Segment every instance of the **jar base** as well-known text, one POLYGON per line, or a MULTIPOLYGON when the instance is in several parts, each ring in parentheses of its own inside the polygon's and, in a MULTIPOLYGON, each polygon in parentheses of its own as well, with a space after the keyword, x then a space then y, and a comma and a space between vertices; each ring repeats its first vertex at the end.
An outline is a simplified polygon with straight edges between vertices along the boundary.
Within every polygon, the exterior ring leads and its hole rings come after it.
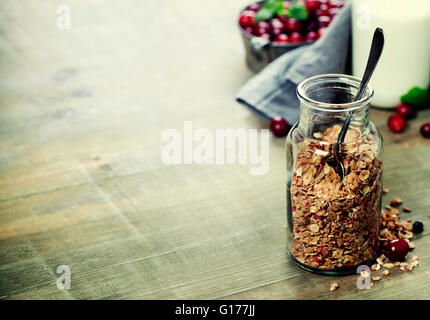
POLYGON ((362 265, 366 265, 370 267, 375 261, 375 258, 372 258, 365 261, 355 266, 351 267, 340 268, 334 269, 320 269, 311 267, 304 264, 298 261, 289 250, 287 250, 289 255, 296 264, 301 268, 307 271, 317 274, 321 275, 334 276, 342 276, 346 275, 357 274, 357 270, 358 266, 362 265))

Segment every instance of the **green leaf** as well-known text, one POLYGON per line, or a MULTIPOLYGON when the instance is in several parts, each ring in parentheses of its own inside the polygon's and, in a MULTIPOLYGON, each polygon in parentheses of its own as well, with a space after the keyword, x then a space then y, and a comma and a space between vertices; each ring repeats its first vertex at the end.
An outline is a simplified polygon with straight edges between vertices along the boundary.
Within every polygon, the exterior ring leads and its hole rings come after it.
POLYGON ((284 9, 282 1, 274 0, 267 0, 264 4, 256 14, 255 19, 256 23, 267 19, 270 19, 282 9, 284 9))
POLYGON ((279 2, 275 0, 268 0, 264 3, 263 8, 265 8, 269 9, 274 7, 276 2, 279 2))
POLYGON ((263 21, 264 20, 269 19, 273 17, 275 10, 274 12, 273 8, 270 9, 262 7, 257 13, 254 19, 257 22, 263 21))
POLYGON ((430 107, 430 94, 428 90, 420 88, 416 86, 409 90, 407 94, 403 95, 401 98, 401 102, 417 108, 423 108, 430 107))
POLYGON ((295 2, 291 7, 288 12, 288 16, 291 18, 294 18, 298 20, 305 20, 308 18, 308 14, 307 9, 303 6, 305 5, 295 2))

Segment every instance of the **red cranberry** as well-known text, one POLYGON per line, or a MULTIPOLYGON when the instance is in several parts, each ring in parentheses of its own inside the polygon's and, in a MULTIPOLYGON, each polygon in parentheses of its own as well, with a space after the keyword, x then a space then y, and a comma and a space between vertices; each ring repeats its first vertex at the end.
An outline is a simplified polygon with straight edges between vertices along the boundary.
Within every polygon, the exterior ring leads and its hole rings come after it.
POLYGON ((318 27, 318 22, 313 20, 311 21, 309 21, 306 27, 306 31, 317 31, 318 27))
POLYGON ((319 10, 318 8, 315 12, 315 14, 318 16, 325 16, 329 14, 329 6, 326 4, 321 4, 319 8, 319 10))
POLYGON ((402 260, 405 258, 409 251, 409 246, 407 242, 403 239, 399 238, 401 239, 395 239, 390 241, 387 248, 386 254, 389 259, 393 262, 402 260))
POLYGON ((422 136, 426 138, 430 138, 430 122, 423 124, 420 129, 420 132, 422 136))
POLYGON ((275 117, 271 119, 269 129, 270 127, 271 132, 277 137, 281 137, 286 135, 288 132, 289 125, 285 119, 280 117, 275 117))
POLYGON ((307 33, 306 36, 305 40, 308 42, 312 42, 318 39, 318 34, 315 32, 311 31, 307 33))
POLYGON ((318 36, 319 39, 325 32, 326 30, 326 28, 319 28, 317 32, 318 36))
POLYGON ((330 8, 338 8, 341 3, 342 5, 342 2, 338 0, 330 0, 332 1, 328 1, 327 4, 329 7, 330 8))
POLYGON ((260 21, 256 26, 254 30, 254 34, 258 36, 262 36, 264 34, 268 33, 270 28, 270 26, 267 22, 263 21, 260 21))
POLYGON ((301 27, 301 24, 297 19, 291 18, 285 22, 284 27, 285 30, 291 33, 300 31, 301 27))
POLYGON ((260 5, 256 3, 250 5, 245 9, 248 10, 256 12, 260 9, 260 5))
POLYGON ((404 118, 405 119, 409 119, 413 117, 414 115, 414 110, 409 105, 402 103, 396 107, 396 114, 404 118))
POLYGON ((261 34, 260 37, 265 39, 269 41, 271 41, 271 35, 267 33, 263 33, 265 34, 261 34))
POLYGON ((336 16, 339 12, 341 9, 334 7, 335 8, 330 8, 329 11, 329 15, 332 17, 336 16))
POLYGON ((331 22, 331 18, 329 16, 323 15, 324 16, 319 16, 318 19, 319 26, 325 28, 323 27, 327 27, 330 23, 331 22))
POLYGON ((254 29, 251 27, 247 27, 244 29, 245 33, 250 34, 252 34, 254 29))
POLYGON ((282 33, 283 29, 281 28, 272 28, 270 31, 270 33, 273 39, 275 39, 282 33))
POLYGON ((289 38, 286 34, 282 34, 282 33, 280 34, 276 37, 275 42, 280 43, 287 43, 289 42, 289 38))
POLYGON ((305 6, 309 13, 316 11, 319 8, 320 4, 321 4, 319 0, 308 0, 305 2, 305 6))
POLYGON ((255 25, 255 21, 254 20, 255 16, 255 12, 253 11, 247 10, 242 13, 239 18, 239 23, 242 28, 251 27, 255 25))
POLYGON ((270 27, 270 26, 269 22, 265 21, 261 21, 257 23, 257 27, 259 27, 269 29, 270 27))
POLYGON ((290 36, 290 42, 294 43, 298 43, 303 42, 303 38, 301 34, 298 32, 293 32, 290 36))
POLYGON ((391 115, 388 119, 387 123, 388 127, 391 131, 395 133, 399 133, 403 131, 404 130, 406 126, 406 122, 403 117, 400 116, 395 114, 396 115, 391 115))
POLYGON ((281 29, 283 28, 283 24, 279 18, 274 18, 270 20, 271 27, 274 29, 281 29))

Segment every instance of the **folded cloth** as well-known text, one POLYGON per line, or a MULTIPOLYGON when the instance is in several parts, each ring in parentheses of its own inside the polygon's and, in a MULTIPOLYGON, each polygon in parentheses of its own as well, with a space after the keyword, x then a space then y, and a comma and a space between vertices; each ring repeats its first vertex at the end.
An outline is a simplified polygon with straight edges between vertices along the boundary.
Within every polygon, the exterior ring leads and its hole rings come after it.
POLYGON ((250 79, 239 91, 236 97, 237 101, 244 104, 263 116, 270 118, 277 116, 284 117, 291 125, 299 120, 299 103, 296 93, 297 85, 305 79, 318 74, 337 73, 346 73, 349 61, 351 26, 351 5, 349 1, 333 20, 322 37, 311 45, 300 47, 284 54, 269 64, 259 73, 250 79))

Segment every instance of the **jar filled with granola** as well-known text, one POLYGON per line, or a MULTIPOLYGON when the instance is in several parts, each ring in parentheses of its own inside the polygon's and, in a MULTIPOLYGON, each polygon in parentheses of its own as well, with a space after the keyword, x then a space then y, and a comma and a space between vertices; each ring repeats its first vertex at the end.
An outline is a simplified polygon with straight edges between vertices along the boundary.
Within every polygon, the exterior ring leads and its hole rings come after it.
POLYGON ((374 124, 369 121, 369 105, 374 92, 370 85, 359 101, 353 102, 360 84, 360 79, 347 75, 329 74, 312 77, 301 82, 296 90, 300 103, 300 120, 290 131, 286 141, 287 165, 287 211, 288 251, 297 264, 310 271, 326 274, 343 274, 354 273, 359 265, 369 263, 377 255, 382 184, 382 138, 374 124), (351 111, 353 116, 344 141, 340 146, 340 158, 344 167, 344 177, 337 172, 333 150, 343 124, 351 111))

